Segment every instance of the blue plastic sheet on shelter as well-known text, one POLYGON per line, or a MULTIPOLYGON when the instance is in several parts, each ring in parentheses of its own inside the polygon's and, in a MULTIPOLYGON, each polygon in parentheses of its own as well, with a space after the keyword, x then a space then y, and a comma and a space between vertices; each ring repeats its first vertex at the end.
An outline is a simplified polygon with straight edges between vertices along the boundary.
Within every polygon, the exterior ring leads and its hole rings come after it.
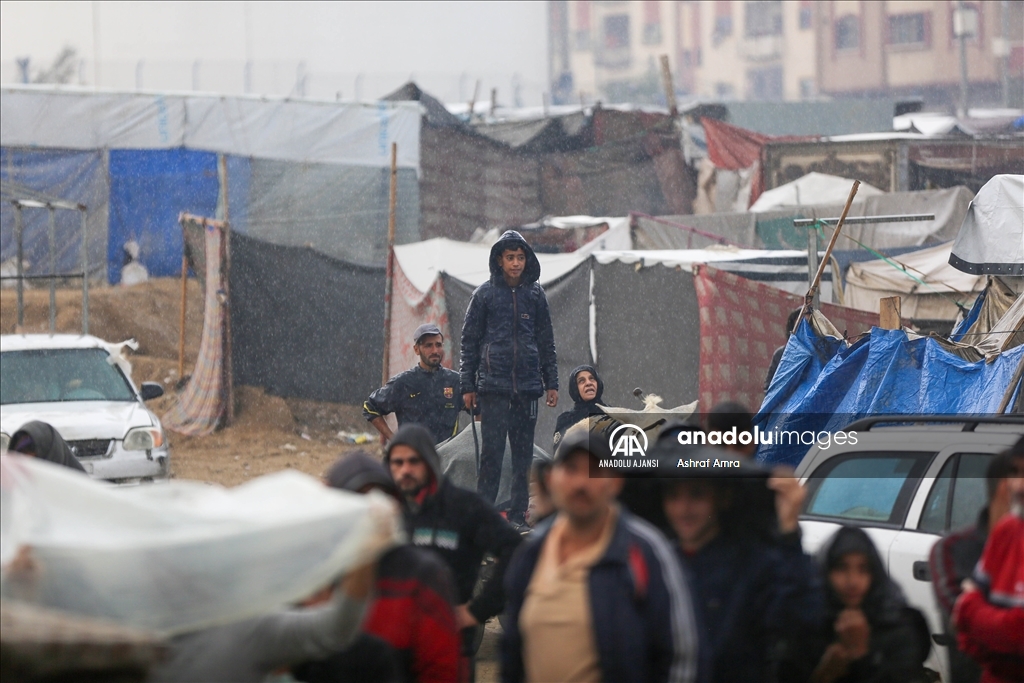
POLYGON ((904 331, 873 328, 870 334, 851 345, 842 340, 819 336, 805 319, 789 340, 776 375, 754 422, 762 433, 772 433, 773 444, 759 446, 756 459, 761 463, 797 465, 812 445, 778 438, 781 432, 837 432, 858 418, 886 414, 928 414, 932 415, 995 414, 1024 352, 1024 345, 1003 352, 993 361, 968 362, 944 349, 936 340, 926 337, 910 339, 904 331))

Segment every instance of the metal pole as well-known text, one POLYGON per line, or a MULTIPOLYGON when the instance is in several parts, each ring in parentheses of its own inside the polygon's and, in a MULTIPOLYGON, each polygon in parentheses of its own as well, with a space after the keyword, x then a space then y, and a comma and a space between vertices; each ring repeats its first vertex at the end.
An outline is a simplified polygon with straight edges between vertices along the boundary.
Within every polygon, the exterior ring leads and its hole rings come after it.
POLYGON ((50 333, 54 334, 56 330, 56 263, 55 208, 50 204, 47 204, 49 216, 49 255, 50 259, 49 298, 49 325, 50 333))
POLYGON ((15 217, 15 226, 17 250, 17 262, 16 266, 17 282, 17 322, 20 333, 24 323, 24 303, 23 299, 24 281, 24 276, 23 259, 24 255, 23 244, 23 237, 22 206, 18 203, 14 201, 15 217))
POLYGON ((393 284, 395 227, 396 219, 397 177, 397 143, 393 142, 391 150, 391 165, 387 248, 386 265, 384 331, 384 344, 382 370, 382 387, 390 378, 389 364, 391 313, 391 303, 393 284))
POLYGON ((966 49, 967 32, 966 19, 966 7, 963 0, 958 0, 955 11, 957 15, 954 21, 954 26, 959 28, 958 37, 959 43, 960 89, 960 117, 967 117, 968 111, 968 67, 966 49))
MULTIPOLYGON (((812 283, 819 266, 818 253, 819 245, 817 228, 812 227, 808 232, 808 250, 807 254, 808 274, 808 284, 812 283)), ((820 305, 820 296, 816 290, 812 301, 812 305, 816 310, 820 305)))
POLYGON ((82 236, 81 258, 82 264, 82 325, 83 335, 89 335, 89 269, 88 246, 87 212, 85 206, 80 209, 81 216, 82 236))

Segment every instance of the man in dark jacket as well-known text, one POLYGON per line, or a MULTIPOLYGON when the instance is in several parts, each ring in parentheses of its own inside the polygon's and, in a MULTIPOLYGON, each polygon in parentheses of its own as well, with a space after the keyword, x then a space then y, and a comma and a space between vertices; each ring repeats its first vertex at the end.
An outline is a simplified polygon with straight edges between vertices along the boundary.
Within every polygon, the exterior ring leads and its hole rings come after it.
POLYGON ((414 333, 414 350, 420 359, 416 366, 391 378, 385 386, 374 391, 363 404, 363 416, 379 431, 383 444, 393 436, 384 416, 390 413, 395 413, 399 426, 408 423, 419 423, 427 427, 433 435, 435 445, 455 435, 461 403, 458 396, 460 383, 459 374, 441 365, 444 358, 443 344, 444 340, 440 329, 436 324, 428 323, 419 326, 414 333))
POLYGON ((608 471, 605 476, 591 476, 592 459, 611 455, 596 439, 591 443, 586 430, 570 430, 559 446, 547 480, 558 513, 552 522, 539 526, 517 554, 506 576, 507 607, 502 648, 502 679, 507 683, 530 681, 583 681, 600 680, 619 683, 692 681, 696 673, 696 634, 689 593, 673 550, 657 530, 614 503, 624 481, 608 471))
POLYGON ((490 505, 476 493, 459 488, 444 478, 430 432, 422 426, 413 424, 400 427, 389 442, 385 454, 385 463, 405 502, 405 520, 410 539, 414 545, 429 548, 448 564, 454 574, 457 594, 456 621, 463 633, 467 652, 473 635, 472 629, 501 612, 504 605, 502 581, 507 566, 521 538, 490 505), (482 558, 489 553, 496 558, 493 574, 474 598, 473 593, 480 572, 482 558))
POLYGON ((580 365, 570 373, 568 391, 574 402, 573 407, 559 415, 556 421, 553 443, 555 450, 569 428, 592 415, 604 415, 600 407, 604 405, 603 398, 604 384, 594 367, 589 365, 580 365))
POLYGON ((702 681, 748 683, 775 680, 776 661, 772 661, 781 647, 818 626, 824 615, 824 595, 820 579, 812 558, 802 552, 798 517, 804 495, 798 480, 787 476, 770 477, 753 467, 747 476, 711 479, 691 478, 669 480, 663 483, 664 513, 679 542, 679 549, 694 600, 700 633, 702 681), (776 531, 765 521, 778 519, 776 531))
MULTIPOLYGON (((342 681, 384 681, 392 678, 409 683, 449 683, 460 679, 460 660, 461 642, 454 615, 455 597, 454 580, 450 568, 432 552, 406 544, 390 549, 378 561, 373 600, 363 623, 363 636, 345 651, 323 661, 310 663, 293 671, 297 679, 311 683, 342 681)), ((356 451, 337 461, 327 472, 326 483, 334 488, 362 494, 377 490, 402 500, 390 476, 380 462, 364 451, 356 451)))
POLYGON ((498 494, 506 437, 509 441, 512 464, 511 505, 508 517, 514 524, 523 525, 528 504, 527 476, 532 458, 538 398, 546 393, 546 405, 556 407, 558 382, 554 336, 546 297, 539 283, 540 264, 532 249, 518 232, 505 231, 490 251, 490 279, 475 290, 468 306, 462 332, 461 347, 461 384, 465 406, 471 411, 480 406, 482 442, 477 491, 491 503, 498 494))

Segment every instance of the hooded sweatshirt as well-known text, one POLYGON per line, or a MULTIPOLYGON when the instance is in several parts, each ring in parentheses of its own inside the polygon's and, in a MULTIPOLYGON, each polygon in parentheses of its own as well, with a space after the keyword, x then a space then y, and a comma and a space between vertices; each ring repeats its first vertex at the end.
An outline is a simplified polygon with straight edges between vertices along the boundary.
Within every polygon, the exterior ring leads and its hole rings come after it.
POLYGON ((554 445, 556 449, 559 443, 569 428, 592 415, 602 415, 603 411, 598 407, 604 405, 603 398, 604 383, 593 366, 587 365, 580 365, 570 373, 568 391, 574 402, 573 408, 560 414, 556 421, 554 437, 554 445), (577 384, 577 378, 579 373, 587 371, 595 378, 597 385, 597 392, 593 400, 585 401, 581 397, 577 384))
MULTIPOLYGON (((372 681, 395 680, 421 683, 455 681, 459 676, 459 655, 461 642, 454 615, 455 597, 454 582, 450 568, 431 552, 407 544, 388 550, 378 562, 373 602, 369 605, 361 637, 347 650, 321 661, 307 663, 292 671, 298 679, 312 683, 345 680, 372 681)), ((343 458, 328 470, 326 477, 328 486, 357 493, 367 485, 376 486, 397 498, 399 494, 390 476, 380 462, 364 451, 356 451, 343 458)))
POLYGON ((39 421, 33 421, 25 424, 12 435, 10 442, 12 452, 16 447, 19 451, 32 450, 37 458, 55 463, 84 473, 85 469, 74 455, 70 447, 59 434, 50 424, 39 421), (31 438, 31 446, 25 442, 25 437, 31 438))
POLYGON ((519 394, 528 398, 540 397, 545 390, 558 389, 557 364, 553 331, 548 305, 543 288, 539 285, 540 264, 532 249, 518 232, 509 229, 492 247, 490 253, 490 279, 474 291, 467 310, 462 332, 461 347, 461 379, 462 393, 519 394), (500 262, 504 250, 522 248, 526 256, 526 264, 519 284, 512 288, 506 283, 500 262))
POLYGON ((409 424, 399 428, 387 446, 384 463, 388 468, 393 447, 400 444, 408 446, 420 454, 427 464, 433 480, 413 505, 406 501, 405 516, 407 530, 413 545, 430 549, 446 562, 454 574, 458 604, 468 603, 468 609, 481 624, 501 612, 504 602, 502 583, 505 570, 521 538, 496 510, 475 492, 460 488, 444 478, 431 433, 424 426, 409 424), (493 574, 475 598, 473 592, 485 553, 491 553, 496 559, 493 574))
POLYGON ((842 557, 851 553, 860 553, 867 557, 872 582, 861 606, 870 628, 870 642, 868 654, 849 664, 847 675, 838 683, 908 683, 924 680, 923 663, 929 654, 931 642, 927 624, 919 611, 909 606, 899 586, 888 576, 882 559, 869 536, 859 527, 846 526, 839 529, 820 551, 818 557, 824 577, 827 599, 826 620, 821 629, 817 647, 807 647, 807 651, 815 651, 817 658, 811 667, 811 672, 829 644, 836 640, 834 624, 844 605, 829 583, 828 576, 831 569, 837 566, 842 557))

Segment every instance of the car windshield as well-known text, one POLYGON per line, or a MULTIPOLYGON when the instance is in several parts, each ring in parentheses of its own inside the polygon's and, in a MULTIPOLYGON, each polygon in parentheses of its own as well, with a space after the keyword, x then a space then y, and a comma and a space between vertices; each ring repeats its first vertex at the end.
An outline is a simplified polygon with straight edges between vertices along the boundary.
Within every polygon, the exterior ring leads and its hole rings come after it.
POLYGON ((136 397, 129 383, 120 370, 108 362, 109 354, 105 350, 97 348, 59 349, 12 351, 3 352, 0 367, 0 404, 11 404, 45 402, 104 400, 109 401, 133 401, 136 397))

